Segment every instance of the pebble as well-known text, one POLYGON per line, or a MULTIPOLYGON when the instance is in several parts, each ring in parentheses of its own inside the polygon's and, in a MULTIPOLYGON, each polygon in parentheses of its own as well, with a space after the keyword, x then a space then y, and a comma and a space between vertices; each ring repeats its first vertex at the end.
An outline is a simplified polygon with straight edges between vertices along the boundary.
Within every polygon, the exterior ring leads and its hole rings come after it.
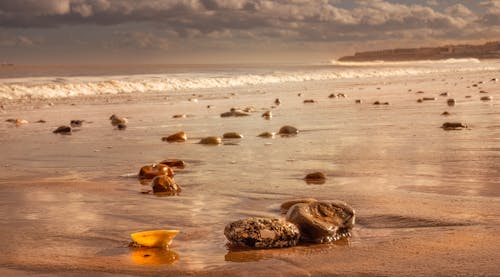
POLYGON ((320 172, 314 172, 306 175, 304 179, 308 184, 321 184, 325 183, 326 177, 326 176, 324 173, 320 172))
POLYGON ((272 118, 272 116, 273 116, 271 111, 268 111, 264 112, 261 116, 262 118, 263 116, 263 118, 268 120, 272 118))
POLYGON ((150 164, 152 165, 147 165, 142 167, 140 170, 138 175, 139 179, 151 179, 157 176, 166 175, 173 178, 174 174, 173 170, 168 166, 164 164, 150 164))
POLYGON ((278 134, 283 135, 294 135, 299 133, 299 130, 292 126, 286 125, 282 127, 279 130, 278 134))
POLYGON ((336 98, 337 96, 333 93, 332 93, 327 97, 332 98, 336 98))
POLYGON ((128 125, 124 124, 121 123, 117 125, 117 129, 120 130, 124 130, 128 127, 126 126, 128 125))
POLYGON ((423 97, 422 99, 425 101, 434 101, 437 99, 434 97, 423 97))
POLYGON ((243 138, 243 135, 240 134, 236 132, 228 132, 223 134, 223 138, 228 139, 239 139, 243 138))
POLYGON ((451 114, 447 111, 443 111, 445 112, 441 113, 441 115, 446 116, 450 115, 451 114))
POLYGON ((63 126, 65 125, 61 126, 60 126, 53 131, 53 133, 60 134, 71 134, 72 130, 71 127, 67 126, 63 126))
POLYGON ((447 105, 450 106, 454 106, 456 104, 456 100, 454 99, 448 99, 447 101, 447 105))
POLYGON ((376 101, 372 104, 375 105, 389 105, 389 102, 384 102, 376 101))
POLYGON ((486 91, 483 90, 479 91, 479 93, 484 94, 489 93, 486 91))
POLYGON ((274 102, 275 105, 280 105, 281 103, 280 99, 278 98, 276 98, 274 102))
POLYGON ((447 123, 443 123, 441 127, 442 128, 445 130, 459 130, 469 127, 466 124, 458 122, 445 122, 447 123))
POLYGON ((116 114, 112 114, 109 119, 111 120, 111 124, 114 126, 116 126, 120 124, 125 125, 128 123, 128 119, 124 117, 117 116, 116 114))
POLYGON ((241 220, 235 221, 227 225, 224 230, 224 235, 232 246, 240 247, 263 248, 280 248, 294 246, 299 242, 300 236, 300 232, 298 227, 292 223, 280 219, 274 218, 251 217, 241 220))
POLYGON ((71 127, 81 127, 84 121, 82 120, 71 120, 70 123, 71 127))
POLYGON ((311 99, 307 99, 302 101, 304 102, 302 103, 307 103, 305 104, 310 103, 315 103, 315 100, 311 99))
POLYGON ((358 99, 356 99, 355 102, 357 104, 361 104, 362 102, 362 100, 358 99))
POLYGON ((188 116, 185 114, 175 114, 177 115, 173 115, 172 118, 185 118, 188 116))
POLYGON ((491 101, 493 98, 490 96, 484 96, 479 99, 482 101, 491 101))
POLYGON ((444 92, 439 95, 441 96, 447 96, 450 94, 448 92, 444 92))
POLYGON ((275 133, 273 132, 264 132, 260 134, 259 133, 258 137, 269 138, 273 138, 275 135, 275 133))
POLYGON ((162 141, 166 141, 171 143, 172 142, 183 142, 187 141, 187 135, 185 132, 181 131, 182 132, 178 132, 169 136, 165 137, 162 138, 162 141))
POLYGON ((291 206, 286 215, 286 220, 295 224, 299 227, 301 235, 301 240, 306 242, 323 243, 334 241, 351 235, 350 233, 355 223, 355 213, 354 209, 344 202, 338 201, 327 202, 325 201, 313 201, 308 203, 299 203, 291 206))
POLYGON ((208 137, 206 137, 201 139, 199 142, 200 144, 213 145, 218 145, 222 143, 222 141, 220 137, 212 136, 208 137))
POLYGON ((167 159, 160 162, 158 163, 161 164, 169 166, 167 167, 176 168, 185 168, 186 164, 184 161, 177 159, 167 159))
POLYGON ((170 195, 178 195, 181 191, 182 190, 180 186, 176 183, 175 183, 174 179, 167 175, 160 175, 162 176, 156 176, 152 181, 152 185, 153 191, 155 194, 170 195))
POLYGON ((229 112, 225 112, 219 115, 222 117, 238 117, 249 116, 250 114, 251 113, 238 109, 232 108, 229 112))

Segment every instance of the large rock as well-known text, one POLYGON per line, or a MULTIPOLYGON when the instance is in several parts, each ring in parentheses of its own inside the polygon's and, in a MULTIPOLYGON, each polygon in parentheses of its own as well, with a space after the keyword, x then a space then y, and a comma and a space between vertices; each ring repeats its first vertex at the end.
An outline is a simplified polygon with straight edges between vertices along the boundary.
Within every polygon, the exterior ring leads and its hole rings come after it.
POLYGON ((178 195, 181 191, 181 187, 176 183, 175 183, 174 179, 167 175, 161 175, 163 176, 158 176, 153 179, 152 182, 152 186, 154 194, 171 195, 178 195))
POLYGON ((139 179, 151 179, 157 176, 166 175, 170 177, 174 176, 173 170, 168 166, 164 164, 153 164, 151 165, 147 165, 142 167, 138 175, 139 179))
POLYGON ((176 133, 169 136, 165 137, 162 138, 162 141, 173 142, 183 142, 187 141, 187 135, 185 132, 181 131, 181 132, 176 133))
POLYGON ((278 134, 283 135, 295 135, 299 133, 299 130, 292 126, 286 125, 282 127, 281 127, 278 133, 278 134))
POLYGON ((229 240, 230 244, 234 246, 258 248, 278 248, 294 246, 298 243, 300 236, 299 228, 295 225, 289 222, 280 219, 272 218, 267 218, 252 217, 240 220, 231 223, 226 226, 224 232, 225 237, 229 240))
POLYGON ((306 203, 299 203, 292 206, 289 209, 285 219, 299 226, 301 234, 301 239, 307 242, 322 243, 334 241, 346 237, 350 237, 350 230, 352 229, 355 222, 355 212, 348 204, 338 201, 333 202, 317 201, 306 203))

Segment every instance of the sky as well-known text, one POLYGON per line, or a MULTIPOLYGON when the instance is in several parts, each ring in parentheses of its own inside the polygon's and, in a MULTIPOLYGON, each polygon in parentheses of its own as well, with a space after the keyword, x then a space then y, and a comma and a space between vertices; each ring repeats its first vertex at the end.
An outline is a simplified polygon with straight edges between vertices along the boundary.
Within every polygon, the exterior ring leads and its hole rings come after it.
POLYGON ((432 46, 451 44, 472 43, 476 44, 500 39, 500 0, 287 0, 90 0, 0 0, 0 62, 31 64, 67 64, 74 63, 97 64, 129 64, 138 63, 151 64, 172 63, 189 64, 222 63, 276 63, 323 62, 356 52, 386 48, 432 46))

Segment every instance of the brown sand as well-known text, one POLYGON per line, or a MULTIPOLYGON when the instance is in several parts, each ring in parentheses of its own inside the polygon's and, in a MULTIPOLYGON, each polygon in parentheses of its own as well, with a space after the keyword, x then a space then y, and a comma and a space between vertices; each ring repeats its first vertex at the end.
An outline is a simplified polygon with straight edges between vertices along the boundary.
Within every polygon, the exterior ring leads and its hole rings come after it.
POLYGON ((377 275, 445 276, 497 275, 500 270, 498 233, 500 229, 500 154, 500 96, 497 84, 487 82, 499 72, 483 72, 414 77, 299 83, 214 91, 197 91, 199 102, 189 102, 192 91, 173 95, 125 96, 110 98, 83 98, 52 101, 55 106, 48 106, 46 102, 5 103, 6 108, 0 116, 0 231, 3 235, 0 245, 0 275, 11 276, 85 276, 89 275, 174 276, 187 275, 228 276, 377 275), (228 222, 247 216, 279 216, 279 203, 299 197, 345 200, 357 210, 358 220, 351 239, 331 244, 303 246, 286 249, 236 251, 227 249, 223 229, 228 222), (143 165, 167 158, 178 158, 187 161, 186 169, 176 171, 176 180, 184 189, 178 197, 160 197, 139 193, 146 188, 131 176, 143 165), (149 229, 181 229, 169 251, 144 253, 127 248, 130 233, 149 229), (197 145, 198 138, 235 131, 245 135, 244 139, 219 146, 197 145), (263 131, 276 131, 283 125, 294 125, 302 131, 295 137, 267 139, 255 137, 263 131), (252 105, 258 110, 254 115, 243 118, 220 118, 219 114, 233 107, 252 105), (71 119, 91 121, 68 137, 50 133, 59 125, 68 124, 71 119), (309 185, 302 180, 304 175, 316 171, 326 172, 328 179, 324 185, 309 185), (126 131, 114 130, 107 118, 113 113, 128 117, 130 122, 126 131), (187 143, 165 143, 160 137, 184 130, 190 139, 187 143), (469 130, 445 131, 438 127, 445 121, 463 121, 470 125, 469 130), (486 103, 479 100, 479 88, 466 88, 479 80, 485 81, 481 89, 489 91, 494 100, 486 103), (282 104, 273 110, 273 120, 263 120, 259 115, 272 105, 275 98, 281 98, 282 104), (18 127, 3 121, 8 118, 25 118, 31 123, 18 127), (424 96, 437 97, 437 101, 416 103, 418 89, 424 91, 424 96), (331 92, 348 94, 346 99, 328 99, 331 92), (445 100, 452 97, 458 101, 456 107, 448 107, 445 100), (371 106, 375 100, 391 102, 389 106, 371 106), (188 118, 172 119, 173 114, 190 114, 188 118), (302 103, 303 97, 319 101, 308 105, 302 103), (442 91, 450 91, 450 97, 439 97, 442 91), (439 115, 445 110, 452 112, 448 118, 439 115), (355 104, 353 99, 362 99, 364 104, 355 104), (47 120, 44 124, 33 123, 39 119, 47 120))

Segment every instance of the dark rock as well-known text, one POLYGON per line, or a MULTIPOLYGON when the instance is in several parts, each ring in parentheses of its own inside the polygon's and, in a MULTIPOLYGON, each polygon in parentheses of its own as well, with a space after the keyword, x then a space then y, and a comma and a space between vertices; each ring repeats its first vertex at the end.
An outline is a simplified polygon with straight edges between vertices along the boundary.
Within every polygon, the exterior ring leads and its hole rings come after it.
POLYGON ((316 201, 308 203, 301 203, 290 206, 285 219, 299 226, 301 234, 301 240, 308 242, 322 243, 334 241, 351 235, 350 232, 354 225, 355 221, 355 212, 352 207, 343 202, 337 201, 332 202, 316 201))
POLYGON ((307 99, 302 102, 307 104, 308 103, 315 103, 315 100, 311 99, 307 99))
POLYGON ((448 92, 444 92, 439 95, 441 96, 447 96, 450 94, 448 92))
POLYGON ((251 113, 238 109, 232 108, 229 112, 225 112, 219 115, 222 117, 238 117, 249 116, 250 114, 251 113))
POLYGON ((239 139, 243 138, 243 135, 240 134, 236 132, 228 132, 223 134, 223 138, 228 139, 239 139))
POLYGON ((361 104, 362 102, 362 100, 358 99, 356 99, 355 102, 357 104, 361 104))
POLYGON ((434 97, 423 97, 422 99, 425 101, 433 101, 437 99, 434 97))
POLYGON ((263 116, 263 118, 268 120, 272 118, 272 116, 273 116, 271 111, 268 111, 264 112, 261 116, 262 118, 263 116))
POLYGON ((448 111, 444 111, 441 115, 445 116, 449 116, 450 114, 448 111))
POLYGON ((71 120, 70 123, 71 127, 81 127, 84 121, 82 120, 71 120))
POLYGON ((150 165, 147 165, 142 167, 140 170, 138 175, 139 179, 151 179, 157 176, 166 175, 173 178, 174 174, 173 170, 168 166, 164 164, 154 164, 150 165))
POLYGON ((187 141, 187 135, 185 132, 181 131, 181 132, 176 133, 169 136, 165 137, 162 138, 162 141, 173 142, 183 142, 187 141))
POLYGON ((39 120, 34 123, 46 123, 46 121, 42 119, 39 120))
POLYGON ((224 230, 224 234, 232 246, 242 247, 263 248, 278 248, 294 246, 298 243, 300 236, 299 228, 292 223, 280 219, 272 218, 267 218, 252 217, 240 220, 231 223, 226 226, 224 230))
POLYGON ((451 99, 451 98, 447 100, 447 105, 450 106, 454 106, 456 103, 455 99, 451 99))
POLYGON ((275 133, 269 132, 264 132, 260 134, 259 133, 258 137, 269 138, 273 138, 275 135, 275 133))
POLYGON ((484 96, 479 99, 482 101, 491 101, 493 98, 490 96, 484 96))
POLYGON ((278 133, 278 134, 283 135, 295 135, 299 133, 299 130, 296 128, 292 126, 287 125, 282 127, 281 127, 278 133))
POLYGON ((333 93, 328 96, 330 98, 336 98, 337 96, 333 93))
POLYGON ((274 102, 275 105, 280 105, 281 103, 280 99, 278 98, 276 98, 274 102))
POLYGON ((213 145, 218 145, 222 143, 222 141, 220 137, 212 136, 208 137, 206 137, 201 139, 199 142, 200 144, 213 145))
POLYGON ((317 199, 311 198, 304 198, 302 199, 297 199, 285 202, 280 205, 280 210, 281 208, 282 213, 286 214, 290 208, 291 207, 296 204, 303 203, 310 203, 316 201, 317 201, 317 199))
POLYGON ((443 123, 441 127, 442 128, 445 130, 459 130, 469 127, 466 124, 458 122, 445 122, 447 123, 443 123))
POLYGON ((59 126, 58 128, 53 131, 53 133, 60 134, 71 134, 72 130, 71 127, 67 126, 59 126))
POLYGON ((313 173, 307 174, 304 179, 308 184, 321 184, 325 183, 326 177, 326 176, 324 173, 320 172, 315 172, 313 173))
POLYGON ((128 123, 128 119, 124 117, 116 116, 118 115, 115 114, 111 115, 109 119, 110 119, 112 125, 115 126, 119 125, 120 124, 126 125, 128 123))
POLYGON ((128 127, 127 126, 126 124, 119 123, 121 124, 119 124, 116 126, 118 130, 124 130, 128 127))
POLYGON ((177 168, 183 168, 187 165, 186 164, 184 161, 177 159, 168 159, 161 161, 159 164, 167 165, 168 167, 177 168))
POLYGON ((152 186, 154 194, 171 195, 178 195, 181 191, 181 187, 177 184, 175 183, 174 179, 167 175, 163 175, 159 176, 156 176, 152 181, 152 186))

